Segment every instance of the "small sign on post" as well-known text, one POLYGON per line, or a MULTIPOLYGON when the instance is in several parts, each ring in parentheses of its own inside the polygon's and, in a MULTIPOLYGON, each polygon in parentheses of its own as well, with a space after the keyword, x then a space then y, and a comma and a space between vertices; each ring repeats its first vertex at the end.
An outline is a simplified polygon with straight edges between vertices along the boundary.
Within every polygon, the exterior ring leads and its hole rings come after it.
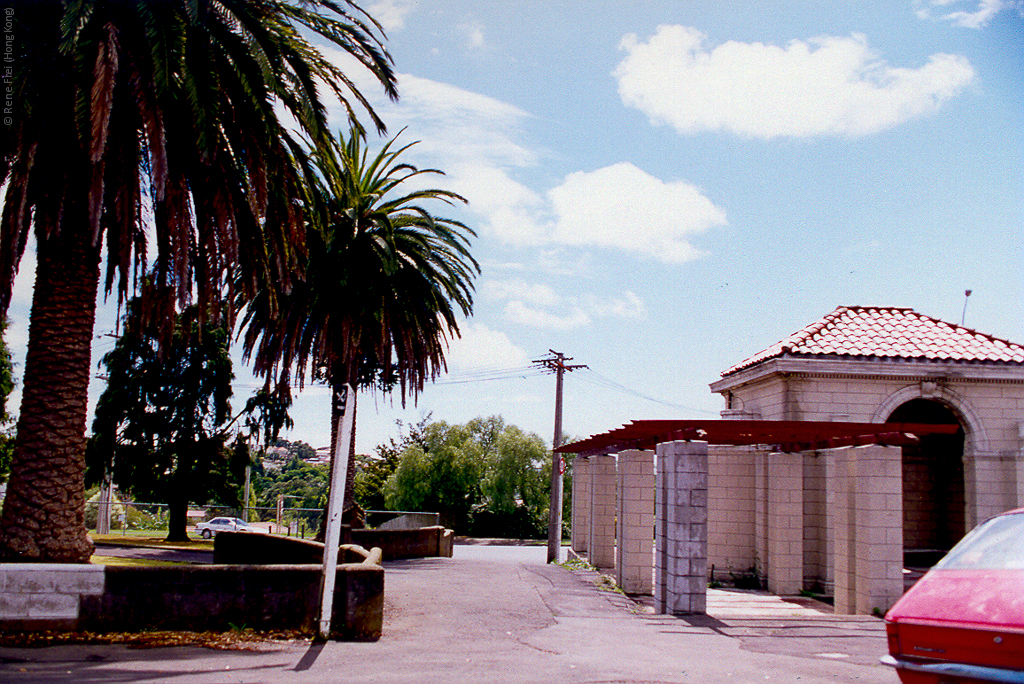
POLYGON ((350 385, 346 385, 339 391, 335 392, 334 403, 338 417, 337 441, 334 454, 334 463, 331 475, 330 492, 328 507, 323 565, 322 589, 319 636, 326 639, 330 633, 338 554, 349 453, 349 449, 354 419, 354 390, 350 385))

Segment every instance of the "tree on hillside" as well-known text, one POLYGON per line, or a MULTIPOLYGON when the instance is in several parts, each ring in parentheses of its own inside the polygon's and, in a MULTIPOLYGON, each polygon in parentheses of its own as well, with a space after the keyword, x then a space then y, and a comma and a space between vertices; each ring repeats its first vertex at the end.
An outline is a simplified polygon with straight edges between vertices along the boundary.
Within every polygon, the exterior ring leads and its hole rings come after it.
POLYGON ((272 445, 285 448, 290 455, 304 461, 312 459, 316 457, 316 449, 309 444, 303 441, 298 441, 292 442, 285 439, 277 439, 272 445))
POLYGON ((213 496, 222 502, 237 506, 249 452, 241 441, 229 448, 226 428, 229 424, 233 374, 228 349, 229 334, 223 325, 201 324, 195 307, 190 307, 177 320, 171 339, 161 345, 156 336, 140 329, 137 314, 142 302, 133 299, 124 333, 101 362, 108 375, 107 387, 98 401, 87 457, 87 481, 98 484, 109 472, 115 485, 135 499, 169 504, 168 541, 187 541, 187 512, 189 502, 205 503, 213 496))
MULTIPOLYGON (((245 306, 244 358, 252 358, 255 373, 286 383, 294 370, 302 384, 307 378, 328 383, 336 393, 348 384, 357 389, 376 383, 386 389, 398 386, 403 405, 407 394, 417 395, 428 381, 443 373, 448 340, 459 334, 458 315, 471 315, 473 278, 480 270, 468 250, 468 237, 475 234, 461 222, 433 215, 428 207, 466 202, 460 195, 441 189, 415 189, 427 175, 442 173, 434 169, 418 169, 398 159, 411 145, 396 148, 392 139, 372 158, 361 144, 360 136, 354 131, 337 155, 318 152, 316 159, 321 178, 316 205, 307 206, 309 211, 324 210, 324 217, 311 219, 310 226, 325 226, 325 230, 312 230, 308 237, 308 263, 287 292, 265 288, 252 297, 243 296, 238 303, 245 306), (280 301, 278 314, 271 305, 280 301)), ((353 501, 355 462, 353 429, 344 508, 348 509, 353 501)), ((337 406, 332 407, 332 459, 337 450, 337 406)))
POLYGON ((11 77, 4 82, 13 96, 12 122, 0 139, 0 187, 6 186, 0 229, 0 319, 7 313, 15 276, 30 236, 36 238, 37 262, 21 407, 9 489, 0 520, 0 559, 84 563, 93 551, 83 523, 83 476, 90 358, 101 258, 106 253, 105 292, 126 301, 139 276, 152 266, 157 291, 168 296, 142 306, 150 320, 173 322, 170 312, 197 297, 202 315, 214 315, 228 285, 248 293, 267 281, 286 287, 301 270, 307 226, 299 206, 312 173, 307 158, 307 147, 324 150, 332 145, 320 89, 326 86, 356 120, 356 106, 364 108, 381 132, 384 127, 350 79, 314 48, 302 31, 325 37, 371 72, 394 99, 396 80, 376 22, 348 0, 75 0, 16 0, 8 18, 18 39, 8 44, 11 77), (281 110, 297 122, 298 135, 278 116, 281 110))
POLYGON ((306 509, 299 514, 306 522, 310 529, 315 529, 322 509, 326 502, 329 479, 329 472, 326 465, 308 463, 294 456, 279 470, 265 470, 258 473, 253 479, 253 486, 258 506, 265 509, 273 510, 277 505, 278 497, 286 497, 286 507, 293 509, 306 509))

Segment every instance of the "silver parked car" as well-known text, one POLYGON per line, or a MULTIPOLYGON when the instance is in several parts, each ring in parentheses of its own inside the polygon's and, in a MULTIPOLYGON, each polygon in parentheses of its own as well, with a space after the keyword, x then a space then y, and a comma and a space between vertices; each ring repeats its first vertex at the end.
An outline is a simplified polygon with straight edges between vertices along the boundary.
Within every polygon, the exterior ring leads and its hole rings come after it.
POLYGON ((196 533, 199 533, 203 538, 210 539, 218 533, 224 531, 254 532, 254 528, 246 522, 238 518, 224 517, 218 517, 209 521, 198 523, 195 528, 196 533))

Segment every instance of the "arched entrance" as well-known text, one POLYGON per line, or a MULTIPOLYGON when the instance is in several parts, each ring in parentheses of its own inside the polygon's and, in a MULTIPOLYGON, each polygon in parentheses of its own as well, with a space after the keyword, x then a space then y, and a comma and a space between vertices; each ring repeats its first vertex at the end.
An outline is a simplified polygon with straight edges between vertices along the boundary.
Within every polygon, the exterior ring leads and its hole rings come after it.
POLYGON ((963 459, 965 434, 962 423, 949 407, 937 401, 920 398, 908 401, 896 408, 885 422, 900 422, 959 425, 960 429, 953 435, 924 435, 918 445, 903 447, 902 469, 903 489, 904 547, 908 566, 931 566, 965 534, 965 484, 963 459))

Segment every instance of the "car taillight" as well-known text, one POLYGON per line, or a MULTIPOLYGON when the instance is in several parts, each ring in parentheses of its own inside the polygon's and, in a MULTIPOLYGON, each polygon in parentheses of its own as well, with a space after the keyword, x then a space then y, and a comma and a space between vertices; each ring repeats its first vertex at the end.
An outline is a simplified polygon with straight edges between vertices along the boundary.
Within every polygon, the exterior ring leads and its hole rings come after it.
POLYGON ((891 622, 886 622, 886 630, 889 653, 892 655, 896 655, 900 654, 899 628, 898 624, 891 622))

